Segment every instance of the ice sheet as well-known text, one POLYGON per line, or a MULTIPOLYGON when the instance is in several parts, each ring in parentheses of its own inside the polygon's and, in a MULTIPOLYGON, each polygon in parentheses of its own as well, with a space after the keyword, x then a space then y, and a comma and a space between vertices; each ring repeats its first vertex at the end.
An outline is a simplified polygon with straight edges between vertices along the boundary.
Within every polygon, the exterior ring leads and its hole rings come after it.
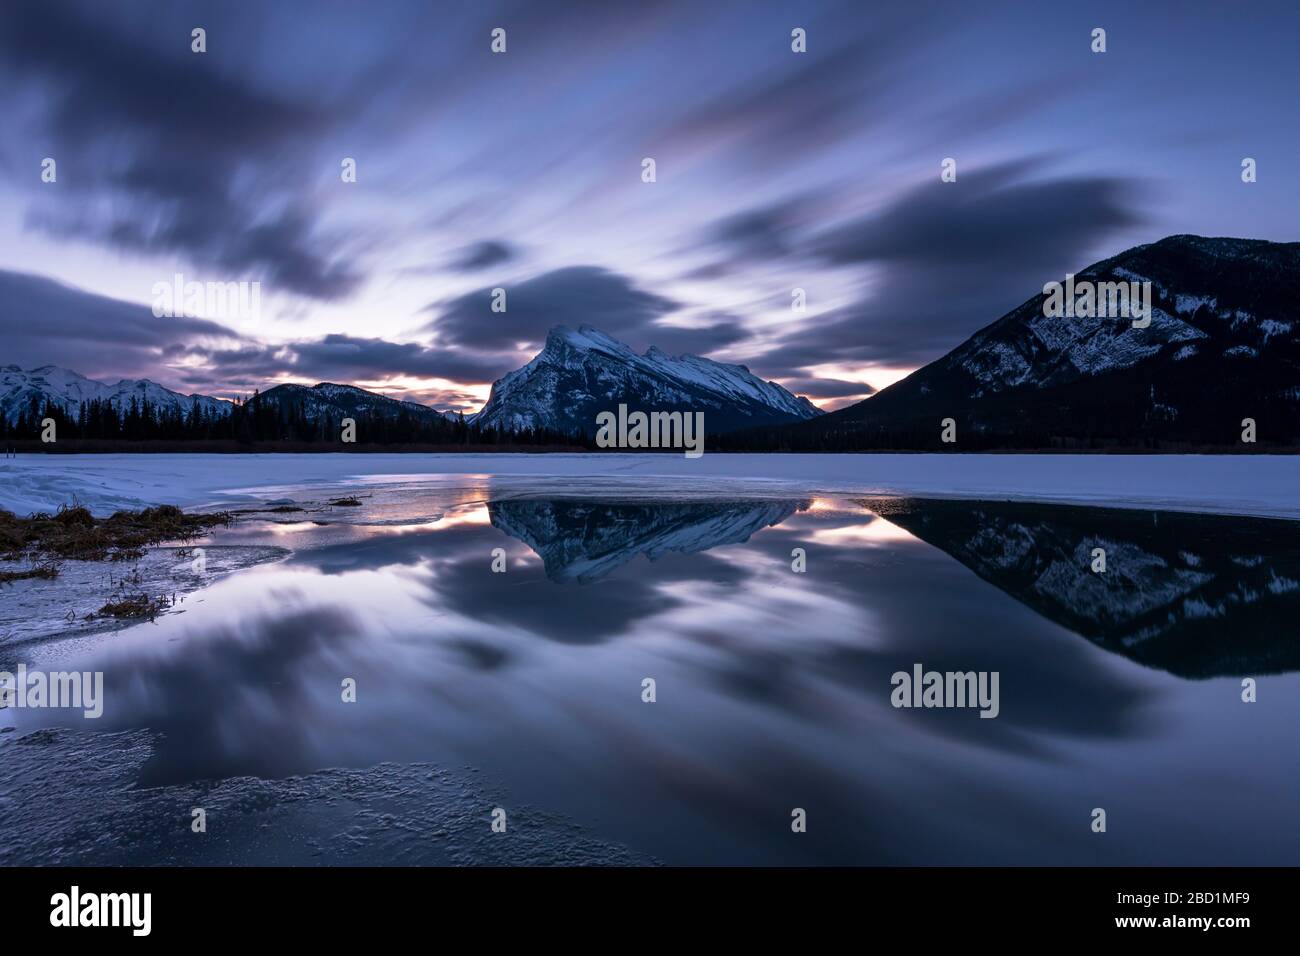
POLYGON ((667 454, 352 454, 276 455, 28 455, 0 462, 0 507, 24 515, 75 500, 101 515, 122 508, 168 503, 186 507, 245 502, 265 495, 265 489, 372 482, 386 477, 408 479, 455 475, 533 476, 572 481, 574 492, 597 491, 612 481, 671 494, 674 490, 790 494, 901 494, 918 496, 1046 501, 1300 518, 1300 456, 936 455, 707 454, 694 460, 667 454))

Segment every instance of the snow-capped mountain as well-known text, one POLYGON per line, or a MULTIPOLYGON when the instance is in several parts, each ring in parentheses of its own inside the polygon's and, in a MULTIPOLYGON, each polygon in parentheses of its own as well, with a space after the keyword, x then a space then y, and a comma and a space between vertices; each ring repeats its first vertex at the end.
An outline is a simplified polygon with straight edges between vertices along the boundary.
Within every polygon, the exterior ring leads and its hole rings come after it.
POLYGON ((1098 282, 1152 282, 1153 305, 1150 326, 1136 329, 1131 321, 1045 316, 1041 294, 969 340, 946 358, 945 369, 962 369, 972 377, 971 398, 1022 386, 1039 388, 1132 367, 1151 358, 1180 363, 1206 352, 1219 359, 1256 357, 1271 347, 1295 345, 1300 324, 1300 243, 1283 245, 1257 241, 1174 236, 1152 245, 1141 246, 1089 267, 1077 277, 1098 282))
POLYGON ((145 379, 135 380, 124 379, 113 385, 93 380, 72 371, 51 365, 24 371, 16 365, 0 367, 0 415, 11 423, 22 413, 29 411, 33 400, 42 406, 48 401, 61 407, 73 418, 77 415, 81 403, 95 400, 108 401, 119 410, 129 405, 134 398, 138 403, 145 400, 158 409, 180 409, 187 414, 197 404, 208 414, 228 415, 231 404, 223 400, 198 394, 184 395, 145 379))
POLYGON ((630 410, 704 412, 706 431, 719 432, 748 426, 808 420, 824 413, 805 398, 795 396, 775 383, 761 380, 743 366, 725 364, 692 355, 671 356, 654 347, 641 356, 615 338, 585 325, 575 331, 561 325, 550 330, 543 350, 530 363, 495 382, 489 399, 474 421, 477 426, 515 430, 533 427, 594 433, 597 415, 625 403, 630 410))
POLYGON ((1180 235, 1131 249, 1080 271, 1074 281, 1151 283, 1150 325, 1137 329, 1130 318, 1051 317, 1044 314, 1045 295, 1040 293, 971 337, 947 355, 870 398, 811 423, 783 430, 794 435, 793 443, 871 447, 940 447, 940 421, 951 416, 958 426, 956 450, 995 446, 1034 447, 1081 447, 1169 442, 1208 445, 1239 445, 1243 418, 1255 419, 1259 444, 1293 444, 1300 440, 1300 244, 1180 235))
POLYGON ((330 383, 320 383, 311 387, 295 384, 277 385, 258 395, 254 401, 264 404, 271 404, 287 408, 300 408, 307 420, 315 420, 321 416, 336 421, 344 417, 373 414, 392 418, 404 413, 420 421, 432 419, 456 421, 455 413, 442 412, 421 404, 386 397, 355 386, 330 383))
MULTIPOLYGON (((122 380, 112 385, 93 380, 73 371, 50 365, 25 371, 17 366, 0 366, 0 416, 12 424, 21 413, 30 412, 32 400, 42 407, 47 400, 60 406, 72 417, 76 417, 81 403, 95 400, 108 401, 119 411, 129 406, 133 399, 141 403, 146 400, 156 409, 168 410, 178 408, 187 414, 196 404, 209 415, 227 415, 233 406, 229 401, 199 394, 184 395, 147 380, 122 380)), ((293 384, 275 386, 260 394, 257 401, 270 404, 301 407, 308 420, 317 418, 323 411, 330 420, 371 412, 391 417, 403 411, 417 420, 437 419, 458 423, 459 417, 455 411, 440 411, 417 403, 392 399, 354 386, 321 383, 311 387, 293 384)), ((467 415, 464 420, 471 422, 475 416, 467 415)))

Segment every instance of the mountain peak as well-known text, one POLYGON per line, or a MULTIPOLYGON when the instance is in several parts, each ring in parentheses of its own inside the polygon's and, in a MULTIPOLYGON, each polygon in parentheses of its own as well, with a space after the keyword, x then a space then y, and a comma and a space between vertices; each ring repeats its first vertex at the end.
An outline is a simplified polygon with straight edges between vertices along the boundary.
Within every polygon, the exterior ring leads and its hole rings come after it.
POLYGON ((557 325, 549 331, 544 349, 527 365, 495 382, 487 403, 475 420, 478 425, 509 430, 544 427, 567 432, 594 432, 596 414, 624 404, 633 409, 668 411, 699 411, 705 413, 707 430, 723 431, 746 426, 798 421, 822 414, 820 409, 776 384, 762 381, 743 367, 692 355, 673 356, 654 346, 643 355, 601 330, 583 324, 577 330, 557 325))
POLYGON ((605 333, 591 326, 583 324, 576 331, 567 326, 558 325, 550 329, 547 336, 545 350, 560 351, 567 348, 582 351, 596 349, 618 353, 629 350, 627 346, 605 333))

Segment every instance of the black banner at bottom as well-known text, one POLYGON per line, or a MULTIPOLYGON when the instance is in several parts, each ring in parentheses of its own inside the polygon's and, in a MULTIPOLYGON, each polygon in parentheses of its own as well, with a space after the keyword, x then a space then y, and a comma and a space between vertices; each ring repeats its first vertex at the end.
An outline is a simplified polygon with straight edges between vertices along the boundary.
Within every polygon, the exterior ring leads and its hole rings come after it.
POLYGON ((1041 939, 1044 934, 1185 939, 1193 935, 1230 941, 1240 933, 1280 931, 1289 923, 1294 869, 1104 869, 940 868, 788 869, 80 869, 0 869, 7 941, 48 934, 102 939, 216 942, 287 939, 294 942, 399 939, 419 931, 484 928, 493 936, 518 932, 534 943, 551 936, 604 938, 621 925, 631 934, 708 930, 736 939, 770 938, 773 933, 844 931, 857 935, 900 925, 923 931, 926 939, 1041 939))

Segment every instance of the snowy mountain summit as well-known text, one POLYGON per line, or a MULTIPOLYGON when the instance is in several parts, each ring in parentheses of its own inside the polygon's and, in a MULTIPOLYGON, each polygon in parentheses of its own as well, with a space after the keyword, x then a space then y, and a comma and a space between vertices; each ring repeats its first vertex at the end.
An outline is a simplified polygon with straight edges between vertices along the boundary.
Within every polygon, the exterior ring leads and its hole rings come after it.
POLYGON ((550 329, 544 348, 530 363, 494 382, 490 398, 475 420, 477 426, 514 430, 543 427, 572 432, 594 433, 598 414, 624 404, 631 410, 703 412, 707 431, 718 432, 751 426, 803 421, 824 413, 804 397, 794 395, 776 383, 762 380, 740 365, 725 364, 693 355, 671 356, 653 346, 641 356, 622 342, 585 324, 575 331, 563 325, 550 329))
POLYGON ((31 414, 34 401, 38 412, 48 402, 61 408, 72 417, 76 417, 83 402, 106 401, 119 411, 129 406, 133 399, 142 405, 146 401, 156 409, 166 411, 177 409, 186 414, 197 405, 209 416, 227 414, 231 406, 229 402, 199 394, 186 395, 173 391, 146 379, 123 379, 112 385, 93 380, 72 371, 49 365, 25 371, 16 365, 0 366, 0 416, 12 424, 23 413, 31 414))

